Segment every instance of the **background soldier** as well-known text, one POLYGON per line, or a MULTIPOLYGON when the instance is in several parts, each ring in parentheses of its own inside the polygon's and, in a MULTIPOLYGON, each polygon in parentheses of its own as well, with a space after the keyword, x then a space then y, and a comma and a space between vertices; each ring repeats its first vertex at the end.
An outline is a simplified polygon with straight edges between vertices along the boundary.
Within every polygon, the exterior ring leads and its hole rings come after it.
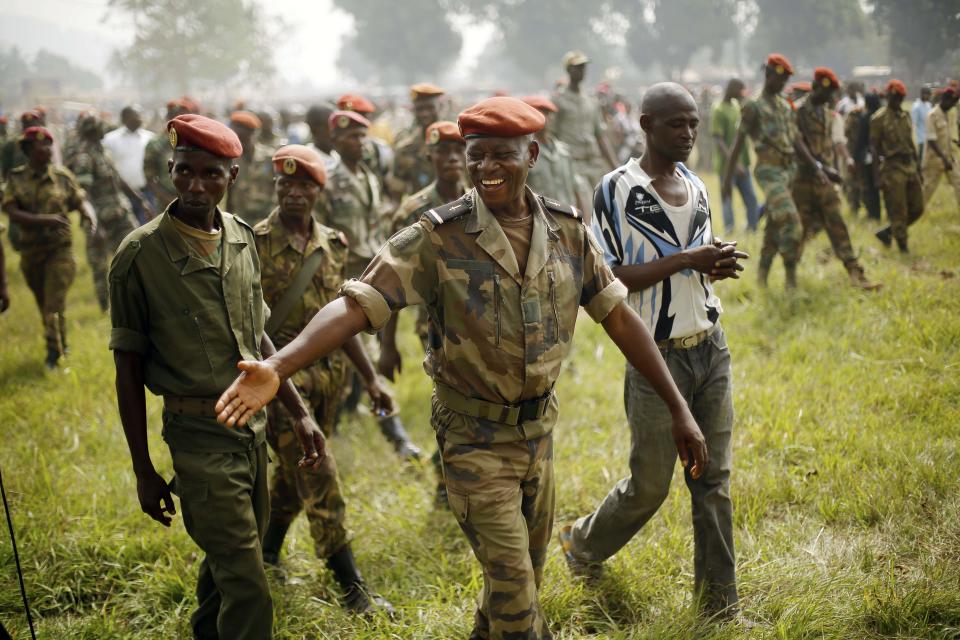
POLYGON ((960 207, 960 168, 956 163, 953 148, 955 144, 952 139, 948 114, 958 102, 960 95, 954 88, 947 88, 941 92, 939 104, 933 108, 928 117, 926 130, 927 138, 927 149, 922 160, 924 203, 928 203, 940 182, 945 175, 953 189, 957 206, 960 207))
MULTIPOLYGON (((143 170, 146 181, 146 187, 152 201, 151 204, 154 210, 161 211, 177 197, 172 183, 168 164, 173 154, 166 131, 162 131, 152 138, 144 148, 143 170)), ((191 112, 187 102, 181 99, 168 102, 165 122, 169 121, 180 115, 191 112)))
POLYGON ((76 262, 72 246, 71 226, 67 213, 78 209, 93 234, 97 228, 95 211, 71 172, 65 168, 52 164, 53 136, 44 127, 30 127, 23 132, 19 144, 27 162, 12 170, 4 187, 2 208, 20 228, 19 247, 21 258, 21 270, 41 312, 46 346, 46 366, 52 369, 67 351, 65 309, 67 293, 75 277, 76 262))
POLYGON ((86 248, 87 259, 90 266, 97 298, 102 310, 106 311, 109 304, 107 273, 110 261, 124 238, 138 226, 129 204, 135 201, 146 210, 146 206, 141 196, 127 185, 119 175, 113 163, 107 156, 101 144, 104 133, 104 125, 100 118, 93 114, 85 114, 78 119, 76 128, 79 140, 66 160, 66 165, 74 174, 79 184, 84 188, 97 212, 98 220, 97 232, 87 237, 86 248))
POLYGON ((339 161, 339 156, 333 146, 332 135, 329 124, 330 117, 334 110, 331 106, 323 104, 310 106, 305 115, 305 122, 309 128, 311 135, 311 141, 306 146, 319 152, 324 161, 328 176, 339 161))
MULTIPOLYGON (((27 159, 21 148, 20 141, 22 137, 16 136, 9 136, 0 151, 0 169, 2 169, 2 176, 3 180, 7 179, 14 168, 18 167, 26 163, 27 159)), ((33 111, 25 111, 20 115, 21 134, 31 127, 43 126, 43 116, 39 112, 33 111)))
POLYGON ((796 117, 798 131, 816 164, 801 163, 792 187, 792 195, 801 219, 804 243, 822 230, 826 231, 836 255, 841 261, 848 272, 851 283, 855 286, 870 290, 880 288, 876 284, 869 282, 852 248, 848 230, 842 216, 842 207, 839 195, 833 183, 841 184, 842 180, 837 170, 836 146, 831 135, 834 115, 830 105, 831 98, 840 88, 840 81, 830 68, 819 67, 815 70, 811 93, 797 108, 796 117), (826 174, 830 180, 825 182, 818 175, 819 171, 826 174))
MULTIPOLYGON (((381 191, 386 194, 387 177, 392 167, 394 158, 393 149, 384 140, 368 135, 365 141, 363 160, 370 169, 376 174, 381 185, 381 191)), ((358 113, 366 118, 370 119, 376 111, 376 106, 363 96, 352 94, 345 94, 337 100, 337 110, 352 111, 358 113)))
POLYGON ((428 126, 439 120, 439 98, 445 93, 443 89, 430 83, 421 83, 411 86, 410 91, 415 121, 409 128, 398 134, 394 145, 395 155, 392 170, 387 182, 389 193, 397 201, 401 201, 403 196, 413 194, 424 188, 434 180, 433 166, 428 157, 425 139, 425 133, 428 126))
MULTIPOLYGON (((322 307, 334 299, 343 281, 347 253, 346 240, 342 233, 320 225, 311 215, 318 196, 326 181, 325 163, 318 152, 301 145, 289 145, 278 150, 273 157, 278 207, 254 228, 257 251, 261 261, 261 280, 264 299, 273 311, 264 329, 277 347, 283 347, 296 336, 322 307)), ((267 439, 277 458, 270 490, 270 517, 263 540, 263 559, 268 564, 278 566, 280 551, 289 526, 300 512, 305 509, 317 558, 326 561, 344 592, 344 607, 359 613, 369 613, 379 607, 393 613, 390 603, 368 591, 357 568, 344 524, 345 508, 333 453, 329 450, 320 464, 310 468, 297 468, 302 452, 296 438, 294 416, 277 402, 268 407, 267 439)), ((307 406, 312 408, 325 437, 330 435, 345 382, 345 362, 338 351, 302 370, 290 379, 307 406)), ((374 406, 388 399, 358 337, 346 342, 344 349, 364 378, 374 406)))
POLYGON ((441 447, 450 506, 483 568, 484 583, 471 638, 552 638, 537 598, 554 512, 552 431, 559 411, 552 389, 571 346, 579 306, 584 306, 670 406, 683 459, 694 451, 696 478, 707 463, 704 441, 642 321, 622 303, 627 292, 603 261, 603 255, 575 209, 534 194, 525 184, 527 171, 536 160, 538 148, 531 135, 543 125, 543 115, 521 101, 506 97, 487 99, 461 113, 458 120, 467 143, 467 164, 475 188, 459 200, 427 212, 417 223, 392 236, 359 280, 347 283, 342 298, 326 306, 288 346, 270 360, 240 362, 244 374, 222 394, 219 419, 228 425, 243 424, 247 416, 273 397, 280 381, 336 348, 358 331, 382 328, 392 314, 408 305, 425 304, 442 337, 444 348, 432 353, 428 371, 436 383, 431 418, 441 447))
POLYGON ((559 201, 573 203, 582 211, 586 209, 585 205, 589 203, 589 198, 585 199, 586 193, 580 193, 584 190, 578 188, 572 156, 568 147, 554 136, 553 126, 558 110, 557 106, 548 98, 540 96, 527 96, 523 101, 539 110, 545 119, 544 127, 534 135, 540 149, 537 162, 528 174, 528 185, 537 193, 559 201))
POLYGON ((876 232, 876 237, 887 247, 892 246, 891 238, 895 239, 901 253, 908 253, 908 226, 921 217, 924 209, 923 195, 917 161, 917 151, 914 144, 910 114, 902 109, 902 104, 907 92, 906 87, 900 80, 894 79, 887 84, 886 91, 887 104, 876 112, 870 120, 870 146, 874 161, 874 172, 875 182, 881 189, 890 224, 876 232))
POLYGON ((270 211, 274 198, 273 172, 271 159, 273 150, 266 147, 258 141, 258 133, 262 126, 260 119, 252 111, 233 111, 230 117, 230 125, 240 140, 243 147, 243 153, 238 160, 240 170, 236 182, 231 186, 228 196, 228 205, 232 213, 239 216, 250 225, 256 224, 270 211))

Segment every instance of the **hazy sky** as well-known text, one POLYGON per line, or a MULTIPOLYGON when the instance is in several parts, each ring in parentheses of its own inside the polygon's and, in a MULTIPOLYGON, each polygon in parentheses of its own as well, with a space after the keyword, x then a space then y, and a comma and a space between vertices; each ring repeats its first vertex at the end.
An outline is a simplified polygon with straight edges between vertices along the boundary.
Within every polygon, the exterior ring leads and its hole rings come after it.
MULTIPOLYGON (((107 76, 106 65, 112 50, 128 41, 128 35, 118 28, 122 23, 115 21, 103 22, 108 0, 0 0, 0 47, 15 45, 30 56, 41 47, 71 58, 80 65, 107 76)), ((283 62, 285 80, 294 83, 308 82, 319 87, 335 86, 345 81, 334 66, 342 40, 352 29, 352 17, 332 7, 331 0, 270 0, 260 4, 271 14, 280 16, 296 27, 288 42, 276 51, 276 60, 283 62), (317 64, 317 60, 331 60, 331 65, 317 64)), ((464 29, 464 47, 457 69, 463 71, 476 59, 491 35, 490 28, 469 27, 464 29)))

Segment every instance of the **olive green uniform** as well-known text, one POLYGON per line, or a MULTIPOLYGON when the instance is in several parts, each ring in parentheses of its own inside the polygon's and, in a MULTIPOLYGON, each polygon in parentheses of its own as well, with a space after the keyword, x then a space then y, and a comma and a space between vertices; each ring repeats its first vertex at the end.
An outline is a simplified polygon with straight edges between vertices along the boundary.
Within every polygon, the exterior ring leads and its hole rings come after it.
MULTIPOLYGON (((76 262, 72 246, 72 234, 69 225, 55 227, 23 225, 17 225, 19 232, 18 246, 21 256, 21 270, 41 312, 48 357, 63 355, 66 347, 65 309, 67 293, 75 277, 76 262)), ((27 164, 18 166, 11 171, 3 191, 3 206, 10 204, 25 212, 35 214, 56 214, 66 218, 68 212, 80 209, 85 199, 85 193, 69 170, 51 163, 39 175, 27 164)))
MULTIPOLYGON (((303 453, 294 431, 295 420, 281 403, 273 402, 268 407, 267 440, 277 456, 270 489, 271 521, 288 526, 303 509, 306 513, 317 558, 329 558, 347 542, 347 532, 344 525, 345 505, 338 478, 335 458, 328 445, 327 454, 318 467, 298 468, 303 453)), ((343 282, 347 251, 344 236, 313 221, 310 237, 304 248, 299 248, 279 219, 279 208, 275 210, 254 228, 256 247, 261 260, 261 280, 264 297, 269 306, 275 309, 308 257, 317 250, 323 254, 323 259, 303 293, 282 323, 270 336, 278 350, 296 337, 318 311, 335 298, 343 282)), ((336 410, 345 384, 346 362, 339 351, 294 374, 291 380, 306 404, 313 408, 324 434, 330 437, 336 410)))
MULTIPOLYGON (((862 271, 853 250, 847 227, 842 217, 842 206, 837 189, 832 182, 824 183, 818 178, 815 168, 805 164, 799 168, 791 190, 802 223, 804 241, 814 236, 822 229, 826 231, 836 255, 848 270, 862 271)), ((825 166, 836 167, 836 151, 831 135, 833 112, 825 105, 814 105, 808 98, 798 108, 796 113, 797 127, 812 155, 825 166)))
POLYGON ((881 187, 893 237, 902 248, 907 248, 907 227, 922 216, 924 208, 922 187, 917 166, 917 152, 914 144, 912 123, 910 114, 902 109, 893 110, 884 105, 870 119, 870 142, 879 157, 881 187))
POLYGON ((392 170, 388 179, 391 186, 391 191, 400 196, 404 196, 416 193, 434 181, 436 177, 433 164, 428 157, 424 131, 417 123, 398 134, 394 147, 394 157, 392 170))
POLYGON ((344 162, 339 161, 328 176, 324 196, 318 203, 318 219, 322 224, 344 233, 348 241, 349 249, 346 271, 347 277, 358 277, 383 243, 384 235, 382 230, 383 222, 380 217, 381 201, 380 186, 376 176, 363 162, 358 163, 358 173, 351 172, 344 162))
POLYGON ((119 174, 99 143, 79 142, 65 163, 74 173, 79 184, 84 187, 97 213, 98 225, 96 233, 87 238, 86 248, 87 260, 90 265, 97 297, 103 310, 108 307, 108 292, 107 273, 110 260, 125 236, 136 228, 137 224, 128 200, 121 190, 119 174))
POLYGON ((563 202, 576 202, 582 200, 578 195, 573 161, 569 147, 558 139, 549 142, 540 141, 540 152, 536 164, 530 170, 528 177, 528 184, 533 190, 550 198, 563 202))
POLYGON ((798 133, 793 109, 782 96, 761 96, 747 101, 741 109, 741 125, 752 140, 757 158, 754 174, 766 197, 766 223, 759 267, 768 270, 778 252, 789 269, 799 261, 802 238, 802 225, 792 194, 791 187, 796 170, 794 142, 798 133))
POLYGON ((427 211, 418 222, 393 235, 371 263, 361 280, 348 281, 342 292, 360 303, 374 332, 383 327, 393 312, 410 305, 424 304, 439 335, 439 348, 428 350, 424 368, 433 379, 432 420, 442 454, 450 506, 483 568, 484 584, 475 619, 474 638, 551 638, 537 597, 553 521, 554 505, 552 430, 557 418, 558 402, 552 391, 564 360, 569 354, 579 307, 583 305, 594 320, 600 322, 626 295, 626 290, 605 264, 602 252, 575 209, 538 196, 528 189, 527 200, 533 217, 529 251, 524 275, 501 225, 473 189, 458 201, 427 211))
POLYGON ((143 168, 148 188, 153 197, 156 210, 164 208, 176 198, 176 192, 171 179, 168 167, 168 161, 172 159, 173 151, 167 133, 164 131, 150 140, 145 147, 144 152, 143 168))
POLYGON ((127 236, 116 254, 109 273, 112 327, 110 349, 141 354, 146 388, 164 397, 163 436, 169 447, 175 473, 173 489, 179 497, 186 531, 206 555, 200 566, 196 593, 199 607, 190 618, 195 638, 260 640, 271 637, 272 603, 262 560, 260 541, 268 517, 267 459, 263 411, 241 428, 229 428, 218 423, 213 407, 219 394, 235 380, 238 360, 259 360, 264 322, 268 312, 261 293, 260 266, 252 230, 236 216, 218 210, 217 217, 222 233, 218 253, 204 259, 188 244, 172 219, 177 200, 162 214, 127 236))
POLYGON ((954 145, 950 129, 949 119, 941 106, 937 105, 931 111, 927 119, 927 142, 935 141, 940 151, 948 157, 952 165, 951 171, 947 172, 944 163, 940 156, 931 150, 928 143, 924 153, 922 166, 924 203, 929 201, 944 176, 953 189, 956 203, 960 207, 960 166, 954 153, 954 145))
POLYGON ((272 159, 273 151, 260 143, 256 143, 251 157, 244 155, 236 160, 240 168, 236 182, 231 186, 227 197, 228 209, 252 226, 261 220, 271 209, 275 200, 274 175, 272 159))
MULTIPOLYGON (((606 126, 599 102, 594 98, 568 88, 552 97, 558 110, 551 125, 554 135, 567 146, 571 154, 575 173, 583 178, 589 185, 591 189, 596 188, 603 176, 609 169, 601 153, 598 137, 605 134, 606 126)), ((560 197, 552 194, 546 193, 551 197, 560 197)))

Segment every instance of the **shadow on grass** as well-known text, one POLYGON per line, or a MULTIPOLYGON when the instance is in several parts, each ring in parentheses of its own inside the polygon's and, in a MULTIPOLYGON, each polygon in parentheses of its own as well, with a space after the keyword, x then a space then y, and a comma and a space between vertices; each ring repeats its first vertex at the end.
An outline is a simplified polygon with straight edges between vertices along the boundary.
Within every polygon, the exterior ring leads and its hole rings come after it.
POLYGON ((38 353, 35 357, 27 357, 23 359, 9 363, 10 366, 0 368, 0 391, 11 385, 20 385, 29 380, 33 380, 43 378, 45 374, 45 368, 42 359, 42 355, 38 353))

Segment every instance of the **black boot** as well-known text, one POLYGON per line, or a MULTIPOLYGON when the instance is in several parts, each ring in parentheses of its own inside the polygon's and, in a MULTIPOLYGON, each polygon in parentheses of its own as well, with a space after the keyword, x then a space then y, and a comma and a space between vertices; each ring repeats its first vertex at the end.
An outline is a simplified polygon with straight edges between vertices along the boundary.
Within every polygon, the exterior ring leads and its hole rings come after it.
POLYGON ((875 236, 886 248, 890 248, 892 245, 892 232, 890 227, 885 227, 875 232, 875 236))
POLYGON ((47 369, 52 370, 56 369, 57 367, 60 356, 59 350, 54 348, 48 348, 47 350, 45 362, 47 369))
POLYGON ((796 276, 797 266, 795 262, 790 264, 784 263, 785 275, 785 289, 789 292, 796 289, 797 285, 797 280, 796 276))
POLYGON ((907 242, 904 238, 904 240, 897 239, 897 243, 900 254, 908 254, 909 252, 907 242))
POLYGON ((344 594, 342 604, 346 610, 366 616, 370 616, 380 610, 392 618, 396 615, 391 603, 384 598, 368 589, 356 565, 351 546, 347 543, 326 561, 328 567, 333 573, 344 594))
POLYGON ((422 451, 410 439, 401 422, 397 416, 388 416, 378 420, 381 431, 385 438, 394 446, 395 450, 400 457, 406 460, 418 460, 422 451))
POLYGON ((280 523, 271 518, 268 523, 262 543, 262 554, 264 563, 274 567, 279 567, 279 557, 285 537, 290 526, 290 523, 280 523))

